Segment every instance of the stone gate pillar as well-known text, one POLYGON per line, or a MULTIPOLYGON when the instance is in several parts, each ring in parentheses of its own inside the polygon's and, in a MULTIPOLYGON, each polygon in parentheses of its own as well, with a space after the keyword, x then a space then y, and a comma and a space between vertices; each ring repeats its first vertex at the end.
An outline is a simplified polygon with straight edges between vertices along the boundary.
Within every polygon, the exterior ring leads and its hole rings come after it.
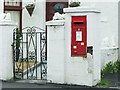
POLYGON ((64 60, 65 53, 64 48, 65 50, 64 43, 64 39, 65 41, 64 34, 65 36, 64 29, 65 29, 64 24, 65 21, 63 20, 52 20, 54 21, 49 21, 46 23, 47 27, 47 80, 52 82, 55 83, 62 83, 66 82, 64 80, 65 73, 64 70, 65 58, 64 60))
POLYGON ((76 85, 84 85, 91 86, 95 85, 100 81, 101 77, 101 72, 100 46, 100 40, 99 36, 100 34, 99 21, 99 17, 100 11, 96 9, 88 7, 77 7, 73 8, 66 8, 64 9, 65 15, 65 21, 63 20, 53 20, 46 23, 47 27, 47 72, 47 80, 52 82, 53 83, 71 84, 76 85), (75 45, 72 46, 73 38, 74 38, 75 45), (71 21, 74 20, 74 22, 71 21), (76 25, 75 26, 75 27, 72 26, 76 25), (84 48, 84 49, 82 48, 83 46, 84 48), (82 17, 83 19, 80 18, 82 17))
POLYGON ((64 11, 66 15, 65 18, 65 56, 65 81, 69 84, 85 85, 90 86, 96 85, 100 80, 101 76, 101 71, 100 46, 100 37, 99 39, 100 34, 99 21, 99 17, 100 11, 94 8, 88 7, 75 7, 73 8, 65 8, 64 11), (81 33, 78 33, 79 32, 81 33))
POLYGON ((0 75, 0 79, 3 80, 8 80, 12 78, 13 76, 13 59, 12 46, 11 46, 13 42, 13 29, 17 26, 10 20, 1 20, 0 23, 0 71, 1 71, 0 75))

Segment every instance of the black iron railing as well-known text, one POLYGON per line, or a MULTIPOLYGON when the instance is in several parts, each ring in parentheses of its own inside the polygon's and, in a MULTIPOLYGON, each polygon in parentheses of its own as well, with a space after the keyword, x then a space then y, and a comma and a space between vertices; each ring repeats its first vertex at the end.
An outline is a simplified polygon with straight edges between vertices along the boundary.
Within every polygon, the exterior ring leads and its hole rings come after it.
POLYGON ((23 29, 22 32, 19 33, 19 41, 20 39, 19 46, 19 50, 17 50, 18 48, 17 49, 18 40, 17 42, 18 38, 18 35, 17 37, 18 33, 17 32, 18 28, 15 28, 13 34, 13 46, 12 44, 13 48, 13 67, 14 79, 31 79, 29 80, 34 79, 34 80, 39 79, 46 79, 47 77, 47 57, 46 42, 47 44, 46 34, 45 30, 42 29, 37 27, 27 27, 23 29))

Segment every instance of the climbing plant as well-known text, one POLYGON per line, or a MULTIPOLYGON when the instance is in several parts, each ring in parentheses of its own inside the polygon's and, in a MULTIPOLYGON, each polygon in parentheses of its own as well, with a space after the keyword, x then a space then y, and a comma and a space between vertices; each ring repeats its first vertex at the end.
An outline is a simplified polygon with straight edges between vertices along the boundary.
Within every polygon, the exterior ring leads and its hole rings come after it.
POLYGON ((16 49, 19 49, 20 45, 20 31, 17 27, 16 32, 16 49))
POLYGON ((69 6, 72 7, 76 7, 80 6, 80 2, 72 2, 74 1, 70 2, 69 6))
POLYGON ((102 80, 95 86, 103 86, 103 87, 111 85, 111 83, 106 80, 102 80))
POLYGON ((120 63, 120 60, 115 61, 117 62, 113 62, 111 61, 105 65, 103 69, 101 71, 101 76, 103 77, 108 74, 110 73, 114 73, 118 72, 120 63))
POLYGON ((19 46, 20 48, 20 31, 17 27, 16 32, 16 61, 20 60, 19 59, 20 51, 19 46))

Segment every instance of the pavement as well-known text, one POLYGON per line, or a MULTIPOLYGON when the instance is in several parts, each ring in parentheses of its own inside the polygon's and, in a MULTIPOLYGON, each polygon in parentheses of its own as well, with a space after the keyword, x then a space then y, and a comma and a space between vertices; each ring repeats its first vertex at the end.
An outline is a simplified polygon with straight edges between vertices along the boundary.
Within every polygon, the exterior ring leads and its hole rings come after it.
POLYGON ((20 80, 22 81, 2 81, 2 88, 90 88, 92 87, 83 86, 73 85, 72 86, 70 85, 65 84, 67 85, 64 84, 57 84, 47 83, 44 81, 37 81, 29 80, 31 81, 24 80, 20 80))
MULTIPOLYGON (((79 88, 79 90, 83 90, 84 88, 84 90, 88 89, 92 89, 92 90, 96 89, 99 90, 99 89, 101 90, 105 89, 105 90, 108 89, 108 88, 102 88, 100 89, 100 88, 101 87, 90 87, 86 86, 74 85, 68 85, 62 84, 64 85, 60 84, 56 84, 44 83, 46 82, 42 83, 31 83, 33 82, 30 83, 22 81, 16 81, 18 82, 14 81, 8 81, 10 82, 6 81, 2 81, 2 86, 3 90, 5 89, 6 90, 7 87, 8 89, 9 90, 9 88, 21 88, 23 90, 22 88, 37 89, 35 88, 39 89, 42 88, 40 89, 46 88, 50 88, 48 89, 53 88, 57 89, 55 88, 60 89, 68 89, 66 90, 70 89, 74 89, 79 88)), ((118 88, 109 88, 110 90, 118 90, 118 88)))
POLYGON ((107 87, 118 87, 118 80, 119 76, 118 78, 118 73, 114 73, 113 75, 112 73, 107 75, 102 78, 104 80, 106 80, 111 84, 107 87))
POLYGON ((109 81, 111 83, 110 86, 106 87, 99 86, 93 87, 84 86, 76 85, 60 84, 57 84, 49 83, 45 80, 21 80, 13 81, 15 80, 9 81, 1 81, 2 83, 2 88, 30 88, 28 89, 32 88, 36 89, 34 88, 40 88, 38 89, 43 88, 58 88, 56 89, 61 88, 65 88, 69 89, 74 88, 79 88, 79 90, 88 89, 93 89, 91 90, 96 89, 97 89, 97 90, 101 88, 102 90, 106 88, 112 89, 113 90, 117 90, 115 89, 120 90, 120 86, 118 86, 118 84, 120 77, 120 72, 119 74, 117 73, 113 74, 110 74, 105 76, 103 79, 109 81))

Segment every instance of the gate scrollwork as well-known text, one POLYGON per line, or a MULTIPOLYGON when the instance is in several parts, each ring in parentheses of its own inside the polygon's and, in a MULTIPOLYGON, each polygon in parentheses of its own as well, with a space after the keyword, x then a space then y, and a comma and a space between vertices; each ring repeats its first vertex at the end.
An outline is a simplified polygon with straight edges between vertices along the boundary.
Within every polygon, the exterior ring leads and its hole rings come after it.
POLYGON ((20 34, 20 52, 19 56, 20 55, 18 60, 16 60, 16 30, 19 28, 14 29, 13 36, 13 60, 14 64, 13 67, 14 79, 28 79, 32 80, 41 79, 46 79, 47 73, 47 63, 43 63, 46 62, 47 62, 47 58, 46 43, 47 43, 46 34, 45 30, 44 30, 40 28, 36 27, 32 26, 34 27, 28 27, 24 28, 20 34))

